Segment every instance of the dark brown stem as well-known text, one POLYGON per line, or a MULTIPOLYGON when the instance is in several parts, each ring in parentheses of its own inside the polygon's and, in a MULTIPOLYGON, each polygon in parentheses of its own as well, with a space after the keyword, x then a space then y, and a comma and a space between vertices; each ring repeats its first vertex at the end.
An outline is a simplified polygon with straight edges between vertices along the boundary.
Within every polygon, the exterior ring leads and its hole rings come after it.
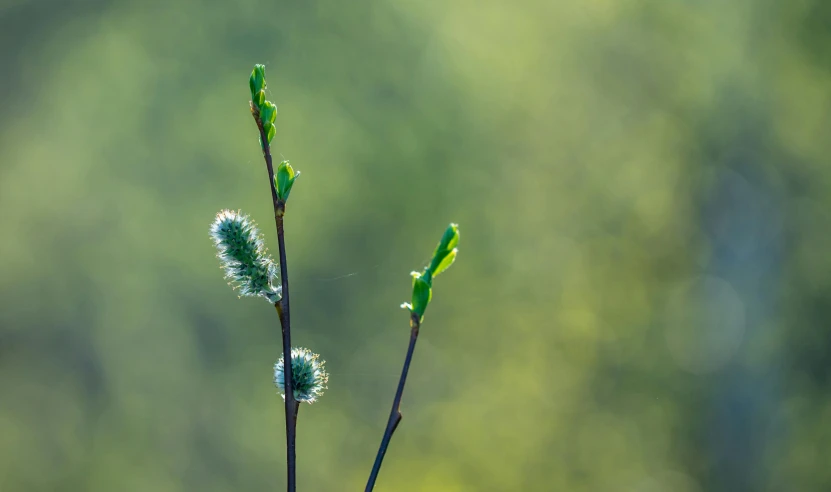
POLYGON ((282 298, 280 302, 280 308, 283 348, 285 400, 286 428, 287 454, 287 492, 295 492, 296 488, 296 428, 299 405, 293 394, 292 383, 290 321, 289 296, 286 255, 283 226, 283 215, 277 215, 277 226, 282 288, 282 298))
POLYGON ((285 211, 285 204, 280 201, 278 195, 274 182, 274 174, 272 157, 270 151, 270 145, 268 141, 267 134, 262 125, 259 115, 259 110, 251 101, 251 111, 258 128, 262 145, 262 149, 267 168, 272 199, 276 223, 278 217, 283 215, 285 211))
POLYGON ((413 313, 410 320, 411 332, 409 344, 402 371, 385 431, 366 487, 364 492, 369 492, 373 490, 375 483, 392 436, 401 420, 400 404, 414 350, 416 344, 420 326, 420 320, 418 315, 413 313))
POLYGON ((287 470, 287 492, 296 492, 296 425, 299 406, 293 395, 292 380, 290 317, 289 300, 289 289, 284 234, 283 221, 285 210, 285 203, 279 200, 274 181, 274 172, 268 139, 259 117, 259 112, 252 103, 252 114, 259 130, 264 158, 266 163, 273 204, 275 222, 278 238, 280 271, 282 288, 282 298, 275 306, 281 323, 284 369, 285 409, 287 470))

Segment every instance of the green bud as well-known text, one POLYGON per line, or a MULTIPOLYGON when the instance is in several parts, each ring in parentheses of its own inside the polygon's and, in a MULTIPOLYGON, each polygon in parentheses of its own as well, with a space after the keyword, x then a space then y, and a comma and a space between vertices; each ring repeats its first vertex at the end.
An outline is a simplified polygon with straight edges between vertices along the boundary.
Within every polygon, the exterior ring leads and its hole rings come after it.
POLYGON ((295 172, 295 171, 288 161, 282 161, 278 166, 277 172, 274 177, 274 185, 278 195, 279 199, 285 203, 288 199, 290 193, 294 182, 301 172, 295 172))
POLYGON ((425 310, 431 299, 432 295, 432 291, 430 283, 422 275, 417 272, 412 272, 413 280, 413 288, 411 304, 411 310, 421 318, 423 317, 425 310))
POLYGON ((459 229, 457 224, 451 223, 446 230, 434 252, 429 269, 434 277, 438 275, 448 268, 452 264, 455 259, 457 251, 456 247, 460 239, 459 229))
POLYGON ((251 98, 255 107, 259 110, 260 110, 265 102, 265 92, 266 91, 262 90, 258 92, 251 98))
POLYGON ((268 143, 270 144, 276 133, 276 129, 274 125, 276 118, 277 110, 275 105, 269 101, 265 101, 260 108, 260 120, 268 139, 268 143))
POLYGON ((270 101, 264 101, 260 108, 260 118, 262 123, 265 129, 269 125, 273 125, 276 119, 277 109, 275 105, 270 101))
POLYGON ((264 101, 264 90, 266 89, 265 72, 265 66, 260 64, 256 64, 251 74, 249 82, 252 100, 257 107, 260 107, 264 101))
POLYGON ((456 247, 459 242, 459 229, 457 224, 451 223, 446 230, 434 252, 430 265, 421 272, 410 272, 413 279, 413 290, 411 303, 402 303, 401 307, 407 309, 412 313, 417 314, 421 320, 432 297, 432 283, 433 279, 452 265, 456 258, 458 251, 456 247))
POLYGON ((269 124, 266 130, 267 132, 267 136, 269 144, 270 144, 274 137, 276 133, 276 128, 273 124, 269 124))
POLYGON ((437 276, 451 266, 455 260, 458 250, 454 248, 443 258, 433 270, 433 277, 437 276))
POLYGON ((254 116, 258 118, 258 122, 261 126, 264 133, 267 138, 267 142, 262 142, 262 135, 260 138, 261 147, 265 150, 266 145, 271 143, 276 133, 276 130, 273 124, 276 119, 277 111, 276 107, 272 102, 265 99, 265 91, 267 87, 265 76, 265 66, 260 64, 256 64, 252 72, 249 81, 249 85, 251 92, 251 110, 254 116))
POLYGON ((451 250, 455 248, 458 244, 460 236, 459 231, 458 224, 451 223, 446 230, 443 235, 438 247, 445 250, 451 250))

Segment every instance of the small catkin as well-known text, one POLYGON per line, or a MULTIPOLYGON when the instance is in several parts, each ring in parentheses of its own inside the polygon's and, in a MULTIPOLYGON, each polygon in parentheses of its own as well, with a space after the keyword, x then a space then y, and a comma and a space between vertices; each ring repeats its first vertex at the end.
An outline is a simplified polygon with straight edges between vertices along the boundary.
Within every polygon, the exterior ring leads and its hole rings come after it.
MULTIPOLYGON (((295 347, 291 349, 292 367, 292 391, 296 401, 312 403, 316 401, 327 387, 328 375, 324 367, 324 361, 320 357, 307 349, 295 347)), ((282 356, 274 367, 274 382, 285 398, 284 360, 282 356)))
POLYGON ((282 287, 274 285, 278 275, 277 265, 268 255, 262 238, 254 222, 246 215, 229 210, 224 210, 218 213, 210 229, 210 234, 218 251, 217 255, 225 272, 233 287, 243 296, 262 296, 273 304, 281 299, 282 287))

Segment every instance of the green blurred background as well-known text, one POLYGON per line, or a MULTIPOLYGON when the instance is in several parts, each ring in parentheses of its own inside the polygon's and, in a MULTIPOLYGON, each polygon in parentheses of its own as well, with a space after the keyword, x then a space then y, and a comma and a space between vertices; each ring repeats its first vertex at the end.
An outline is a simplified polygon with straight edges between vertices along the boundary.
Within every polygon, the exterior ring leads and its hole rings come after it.
POLYGON ((248 106, 248 76, 255 62, 267 63, 270 98, 279 106, 274 152, 303 172, 292 194, 286 226, 295 343, 323 354, 331 375, 328 393, 299 413, 298 488, 308 491, 362 490, 382 433, 408 340, 407 314, 397 306, 409 296, 411 270, 423 267, 448 221, 461 223, 460 260, 435 284, 404 398, 403 419, 381 472, 378 491, 831 491, 831 95, 831 3, 825 0, 589 0, 547 1, 319 0, 304 1, 1 0, 0 11, 0 491, 176 491, 281 490, 285 479, 282 403, 271 382, 271 367, 281 352, 278 318, 265 301, 237 298, 223 280, 207 230, 217 210, 238 207, 258 221, 273 252, 277 250, 267 180, 248 106))

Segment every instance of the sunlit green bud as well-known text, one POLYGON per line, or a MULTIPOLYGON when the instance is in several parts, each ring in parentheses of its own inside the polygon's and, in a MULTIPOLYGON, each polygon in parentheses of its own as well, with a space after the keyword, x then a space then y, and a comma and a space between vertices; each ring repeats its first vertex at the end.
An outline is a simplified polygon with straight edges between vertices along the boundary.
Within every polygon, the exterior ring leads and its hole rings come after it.
POLYGON ((276 107, 272 102, 265 100, 265 93, 267 86, 265 78, 265 65, 257 64, 254 68, 249 79, 249 85, 251 92, 251 110, 268 141, 263 143, 263 138, 261 133, 260 139, 261 147, 265 150, 266 145, 271 143, 276 133, 276 129, 273 124, 276 119, 277 111, 276 107))
MULTIPOLYGON (((433 276, 434 278, 451 266, 454 262, 456 258, 458 250, 455 248, 449 252, 434 266, 431 263, 431 268, 433 272, 433 276)), ((436 258, 434 256, 434 261, 436 258)))
POLYGON ((270 101, 264 101, 261 105, 260 118, 262 123, 264 127, 272 125, 276 119, 277 109, 275 105, 270 101))
POLYGON ((446 230, 441 239, 434 253, 429 269, 432 273, 432 277, 436 277, 450 266, 455 260, 457 252, 456 247, 459 241, 460 236, 458 226, 459 225, 451 223, 446 230))
POLYGON ((423 317, 425 310, 431 299, 432 295, 432 290, 430 281, 426 276, 417 272, 412 272, 413 280, 413 287, 411 303, 411 311, 417 314, 419 318, 423 317))
MULTIPOLYGON (((272 102, 265 100, 260 108, 260 112, 259 116, 261 124, 267 136, 269 145, 277 132, 273 122, 276 120, 277 110, 276 106, 272 102)), ((263 148, 265 147, 261 137, 261 144, 263 148)))
POLYGON ((224 210, 218 213, 210 229, 211 236, 218 251, 217 255, 231 285, 243 296, 262 296, 271 303, 275 303, 281 299, 282 286, 273 286, 279 274, 277 266, 268 255, 262 238, 254 223, 248 216, 229 210, 224 210))
POLYGON ((265 101, 265 91, 266 87, 265 74, 265 66, 260 64, 256 64, 251 74, 249 82, 251 93, 252 103, 259 109, 265 101))
POLYGON ((459 229, 457 224, 451 223, 444 233, 434 253, 430 265, 421 273, 412 271, 413 283, 412 299, 410 303, 404 303, 400 306, 417 315, 421 320, 432 297, 432 282, 434 278, 452 265, 456 258, 458 251, 456 247, 459 241, 459 229))
POLYGON ((278 166, 277 172, 274 177, 274 184, 278 194, 278 198, 283 202, 287 202, 290 193, 294 182, 301 172, 295 172, 295 171, 288 161, 282 161, 278 166))
MULTIPOLYGON (((304 348, 291 348, 291 367, 292 391, 295 398, 298 402, 304 402, 313 403, 319 398, 327 387, 328 375, 324 367, 325 362, 316 354, 304 348)), ((285 383, 284 360, 282 356, 274 367, 274 382, 285 399, 285 383)))
POLYGON ((442 250, 449 251, 455 248, 458 244, 460 236, 458 224, 451 223, 445 231, 443 235, 437 248, 437 250, 442 250))

